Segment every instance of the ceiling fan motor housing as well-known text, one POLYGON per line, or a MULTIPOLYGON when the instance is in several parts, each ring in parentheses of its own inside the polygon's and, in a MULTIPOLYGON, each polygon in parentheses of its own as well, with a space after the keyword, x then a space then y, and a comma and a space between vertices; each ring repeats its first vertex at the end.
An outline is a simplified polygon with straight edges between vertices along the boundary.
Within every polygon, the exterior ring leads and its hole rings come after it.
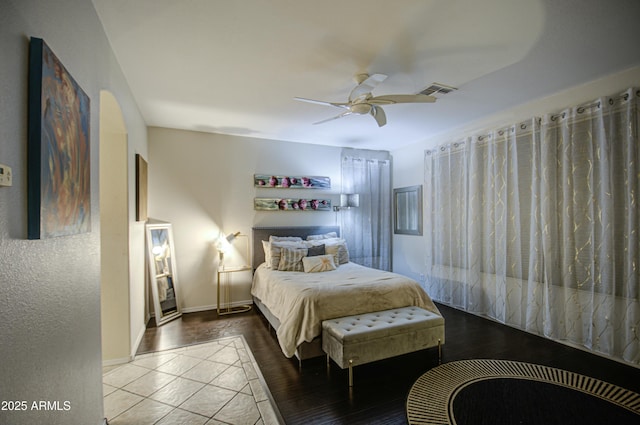
POLYGON ((355 114, 362 115, 369 114, 371 111, 372 107, 370 104, 364 103, 357 103, 350 106, 350 108, 351 112, 355 114))

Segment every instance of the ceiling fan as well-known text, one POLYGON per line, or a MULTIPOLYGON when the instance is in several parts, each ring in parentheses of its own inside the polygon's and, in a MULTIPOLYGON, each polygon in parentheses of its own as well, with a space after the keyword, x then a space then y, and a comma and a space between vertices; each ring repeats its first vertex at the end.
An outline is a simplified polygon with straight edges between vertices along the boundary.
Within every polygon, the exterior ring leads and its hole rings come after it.
POLYGON ((348 102, 329 102, 297 97, 293 99, 316 104, 331 106, 344 109, 344 112, 334 117, 313 123, 320 124, 350 115, 363 115, 370 114, 376 121, 380 128, 386 124, 386 116, 381 106, 402 103, 432 103, 436 101, 436 97, 420 93, 419 94, 405 95, 401 94, 391 95, 373 96, 372 91, 387 78, 387 75, 381 74, 358 74, 355 78, 358 84, 350 93, 348 102))

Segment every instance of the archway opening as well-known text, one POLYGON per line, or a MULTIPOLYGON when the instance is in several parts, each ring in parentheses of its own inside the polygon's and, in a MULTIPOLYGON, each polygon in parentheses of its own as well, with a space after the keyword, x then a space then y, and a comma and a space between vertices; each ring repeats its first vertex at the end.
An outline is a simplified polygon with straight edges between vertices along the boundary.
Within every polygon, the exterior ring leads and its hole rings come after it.
POLYGON ((120 363, 129 360, 131 352, 129 268, 129 222, 128 189, 127 132, 121 109, 115 97, 108 91, 102 90, 100 94, 100 141, 99 145, 100 187, 101 282, 101 323, 103 364, 120 363))

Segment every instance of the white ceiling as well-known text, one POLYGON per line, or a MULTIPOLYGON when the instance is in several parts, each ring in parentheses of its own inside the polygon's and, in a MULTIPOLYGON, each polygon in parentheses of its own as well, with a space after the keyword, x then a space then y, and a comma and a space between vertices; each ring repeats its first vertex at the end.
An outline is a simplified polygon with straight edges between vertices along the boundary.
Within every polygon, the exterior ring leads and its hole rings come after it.
POLYGON ((390 150, 428 138, 498 112, 556 92, 640 64, 639 31, 640 1, 632 0, 300 0, 92 0, 147 125, 327 145, 390 150), (341 113, 340 109, 294 101, 295 96, 338 102, 346 101, 357 73, 381 73, 389 76, 373 94, 413 94, 436 82, 458 87, 457 91, 439 98, 435 104, 385 105, 388 124, 380 129, 371 116, 351 116, 318 125, 311 124, 341 113))

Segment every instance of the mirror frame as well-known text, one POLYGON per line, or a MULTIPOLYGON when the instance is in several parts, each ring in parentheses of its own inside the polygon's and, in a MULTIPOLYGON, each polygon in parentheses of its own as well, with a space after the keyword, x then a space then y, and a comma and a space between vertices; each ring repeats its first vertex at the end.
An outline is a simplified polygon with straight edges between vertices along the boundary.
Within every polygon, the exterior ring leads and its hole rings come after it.
POLYGON ((393 189, 394 203, 394 234, 414 235, 423 236, 423 204, 422 185, 416 185, 407 187, 393 189), (408 201, 402 202, 400 198, 405 194, 416 206, 416 210, 415 212, 417 221, 414 226, 410 225, 405 227, 400 223, 399 217, 407 216, 413 212, 408 209, 408 201))
POLYGON ((154 307, 156 326, 160 326, 182 315, 178 287, 178 278, 175 258, 175 253, 171 223, 163 222, 151 223, 146 224, 146 234, 147 256, 149 278, 148 280, 151 287, 154 307), (166 230, 169 244, 171 262, 170 266, 172 282, 176 304, 176 310, 167 314, 163 314, 158 291, 157 278, 163 274, 156 274, 156 263, 154 260, 152 241, 152 230, 166 230))

